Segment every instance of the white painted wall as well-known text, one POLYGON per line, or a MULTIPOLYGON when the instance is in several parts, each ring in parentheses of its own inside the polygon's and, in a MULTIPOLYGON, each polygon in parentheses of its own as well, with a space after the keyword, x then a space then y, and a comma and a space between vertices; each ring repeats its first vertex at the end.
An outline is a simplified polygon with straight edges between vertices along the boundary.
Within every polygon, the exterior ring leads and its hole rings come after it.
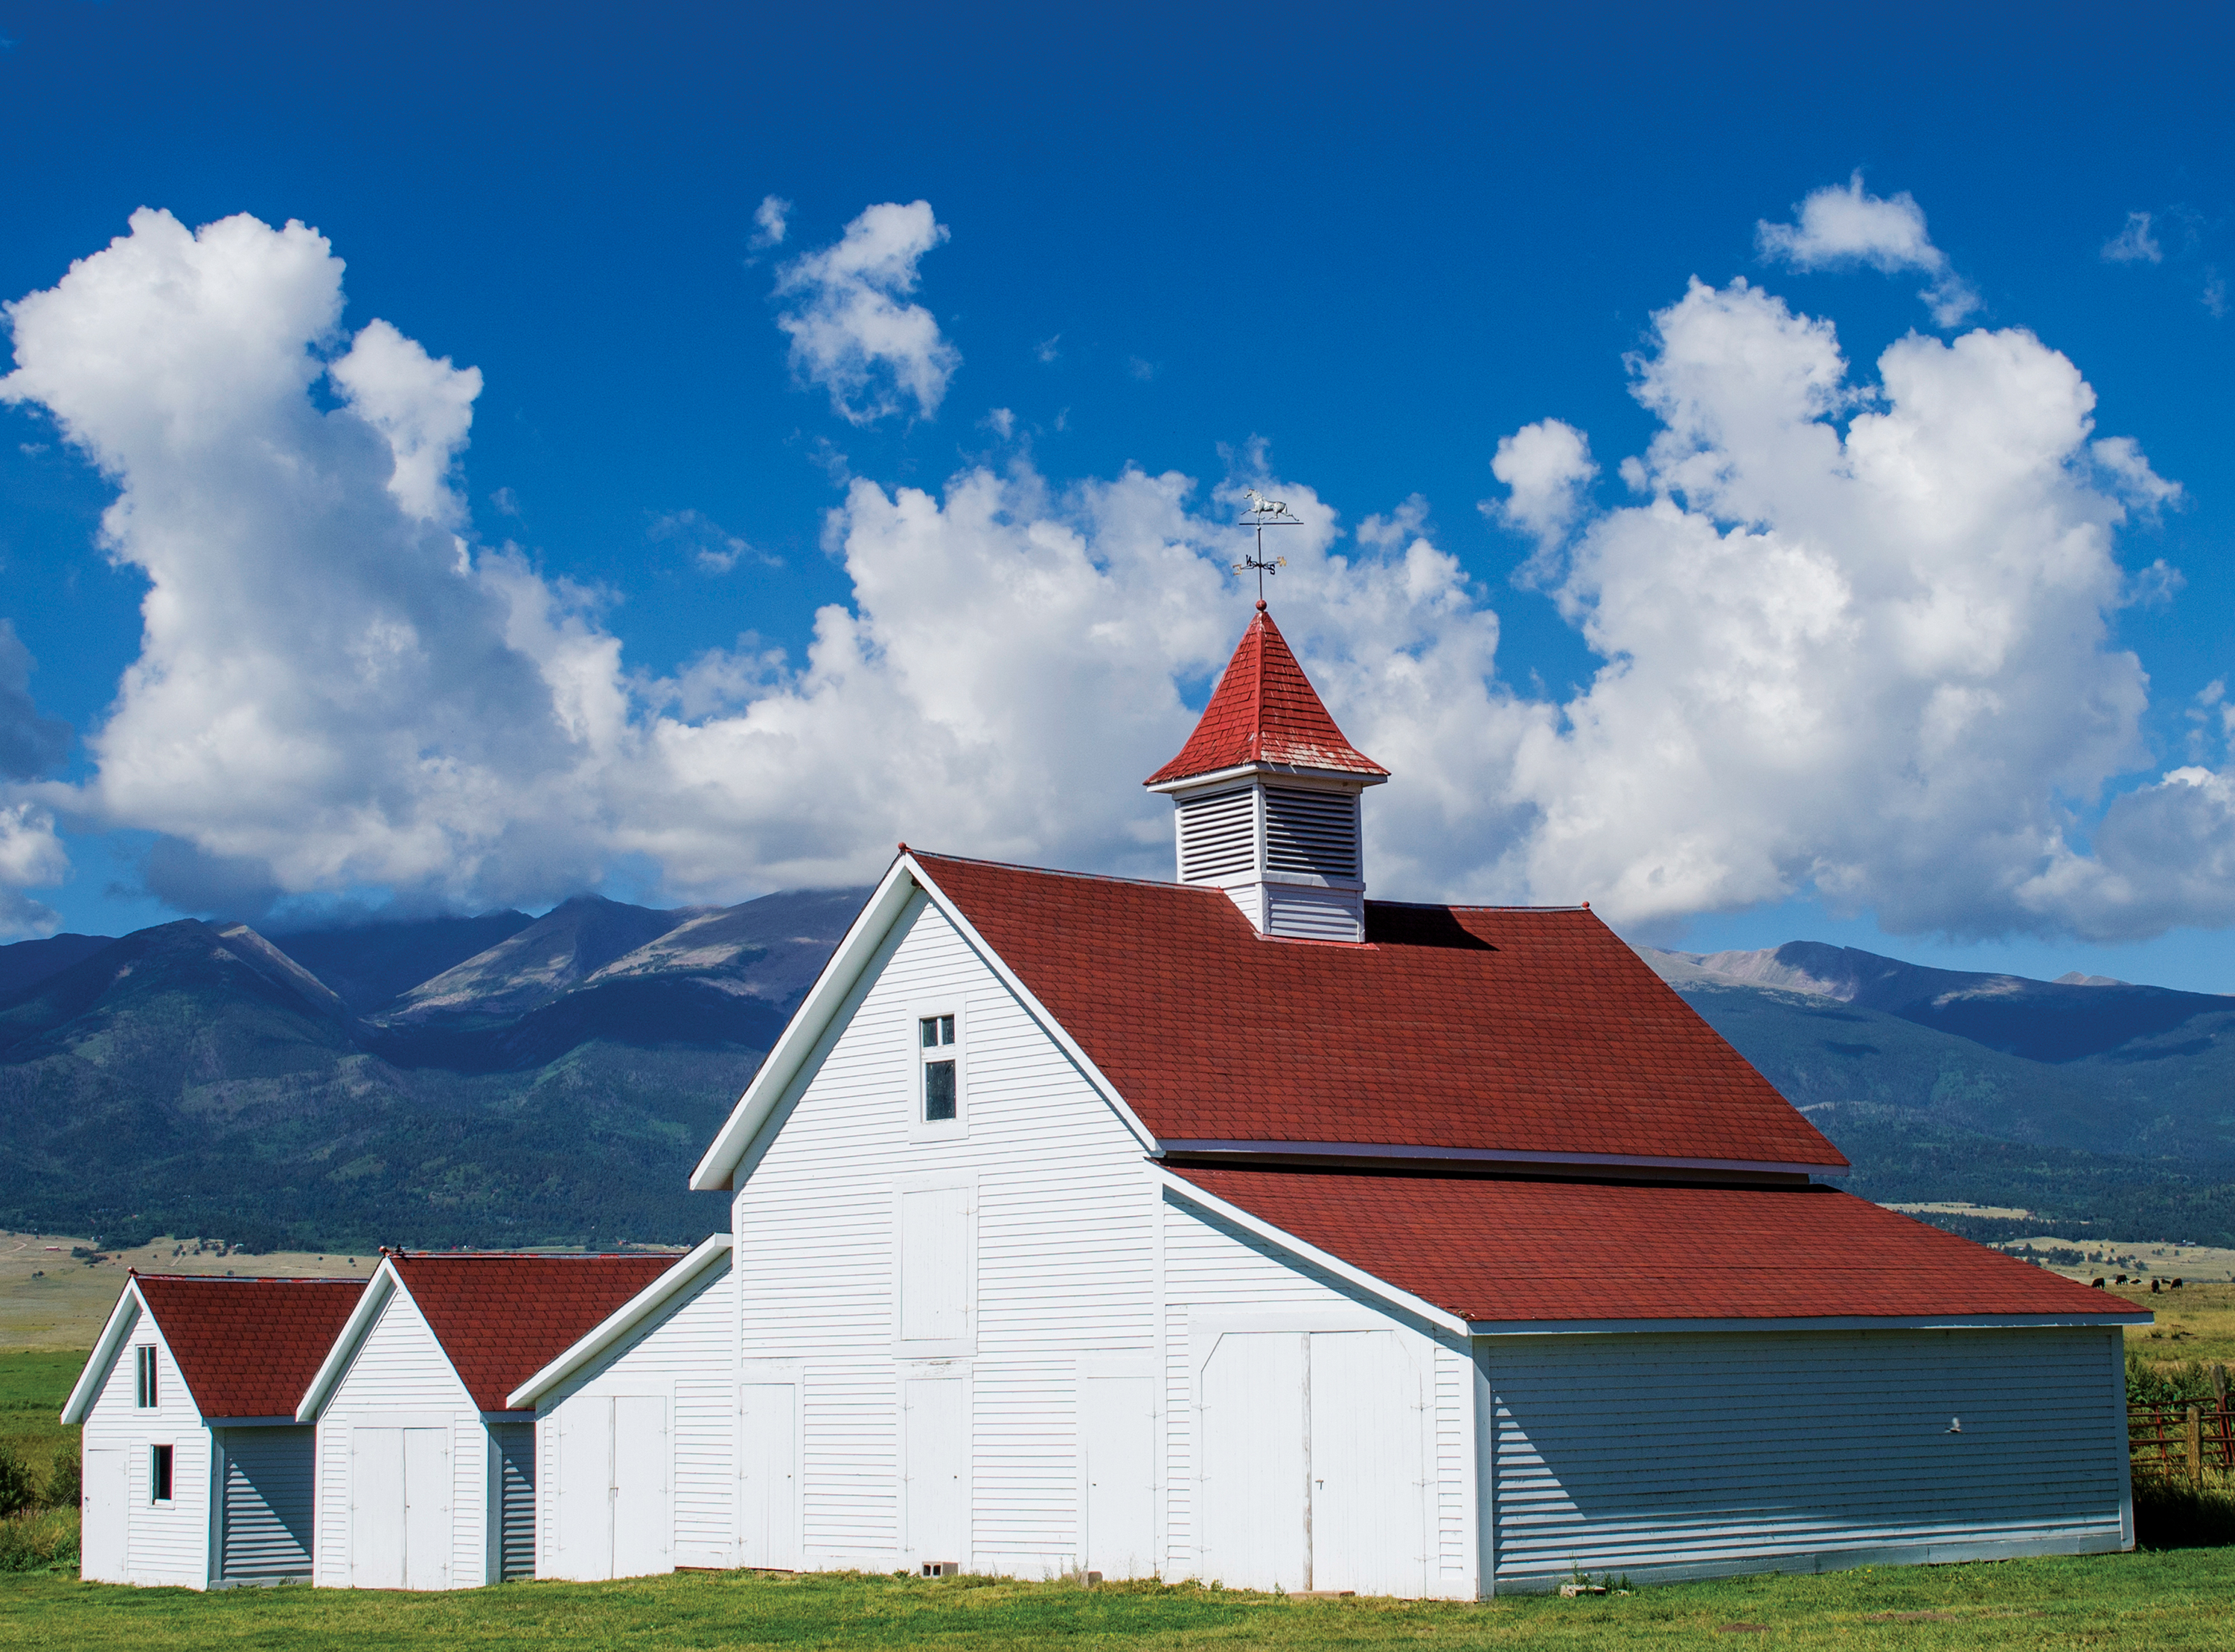
MULTIPOLYGON (((324 1587, 355 1587, 351 1564, 354 1522, 380 1518, 370 1505, 359 1507, 353 1480, 352 1433, 357 1428, 439 1429, 449 1459, 448 1564, 440 1577, 429 1577, 416 1556, 412 1559, 412 1588, 474 1587, 486 1582, 491 1546, 490 1443, 482 1416, 423 1317, 399 1284, 378 1310, 318 1419, 317 1512, 314 1583, 324 1587)), ((368 1554, 384 1547, 384 1539, 367 1531, 368 1554)))
POLYGON ((1497 1587, 1548 1589, 1579 1568, 1645 1579, 2119 1550, 2131 1545, 2121 1334, 2114 1328, 1492 1336, 1477 1339, 1485 1403, 1492 1415, 1497 1587))
POLYGON ((619 1347, 547 1398, 538 1408, 538 1577, 586 1575, 559 1552, 562 1504, 606 1491, 573 1483, 560 1446, 573 1415, 619 1397, 658 1397, 667 1406, 666 1506, 661 1513, 661 1553, 639 1570, 666 1572, 678 1566, 725 1567, 737 1564, 733 1509, 736 1301, 733 1271, 727 1257, 705 1268, 688 1288, 619 1347))
MULTIPOLYGON (((1478 1593, 1472 1506, 1474 1491, 1471 1363, 1463 1341, 1393 1310, 1175 1193, 1162 1201, 1166 1449, 1164 1512, 1169 1575, 1216 1577, 1239 1586, 1251 1568, 1272 1564, 1272 1553, 1226 1556, 1205 1528, 1204 1473, 1235 1472, 1254 1453, 1223 1451, 1205 1434, 1221 1424, 1218 1387, 1241 1375, 1222 1363, 1230 1357, 1284 1374, 1290 1386, 1279 1402, 1294 1416, 1243 1418, 1235 1426, 1270 1432, 1259 1459, 1262 1485, 1235 1493, 1234 1507, 1255 1498, 1298 1531, 1288 1570, 1302 1566, 1304 1448, 1300 1435, 1308 1410, 1308 1377, 1345 1383, 1352 1409, 1374 1405, 1387 1413, 1373 1424, 1414 1453, 1420 1478, 1418 1504, 1389 1513, 1419 1546, 1416 1570, 1398 1588, 1390 1554, 1373 1557, 1391 1593, 1470 1599, 1478 1593), (1309 1346, 1308 1338, 1361 1332, 1386 1334, 1393 1360, 1337 1360, 1309 1346), (1246 1343, 1222 1351, 1227 1337, 1275 1338, 1280 1347, 1246 1343)), ((1314 1565, 1347 1589, 1351 1557, 1335 1553, 1332 1530, 1314 1565)), ((1292 1588, 1308 1585, 1284 1576, 1266 1578, 1292 1588)), ((1375 1496, 1394 1496, 1393 1485, 1376 1485, 1375 1496)))
POLYGON ((734 1211, 742 1359, 788 1362, 799 1372, 800 1564, 892 1570, 915 1557, 958 1560, 975 1569, 1035 1577, 1078 1564, 1078 1371, 1080 1355, 1155 1352, 1156 1201, 1139 1141, 938 910, 919 898, 878 957, 818 1059, 809 1063, 742 1169, 734 1211), (946 1180, 972 1189, 967 1208, 970 1311, 965 1335, 902 1342, 896 1321, 895 1246, 900 1190, 946 1180), (951 1552, 957 1534, 909 1529, 901 1484, 903 1373, 961 1379, 968 1400, 967 1552, 951 1552), (966 1098, 962 1120, 947 1131, 915 1127, 915 1017, 953 1008, 963 1025, 966 1098))
POLYGON ((81 1446, 88 1483, 98 1467, 115 1462, 93 1452, 121 1452, 124 1469, 121 1498, 95 1496, 89 1502, 84 1556, 82 1576, 89 1580, 205 1589, 209 1582, 213 1557, 212 1439, 152 1315, 135 1307, 134 1321, 103 1377, 83 1426, 81 1446), (174 1446, 173 1499, 160 1505, 150 1501, 150 1447, 160 1443, 174 1446), (136 1406, 136 1349, 145 1344, 157 1349, 157 1408, 146 1411, 136 1406))

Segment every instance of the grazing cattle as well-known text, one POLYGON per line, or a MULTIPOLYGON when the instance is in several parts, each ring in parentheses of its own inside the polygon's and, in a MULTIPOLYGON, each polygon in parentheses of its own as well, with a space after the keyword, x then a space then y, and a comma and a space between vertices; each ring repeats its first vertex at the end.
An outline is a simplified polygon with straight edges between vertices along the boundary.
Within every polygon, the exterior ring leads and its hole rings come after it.
POLYGON ((2091 1281, 2092 1288, 2101 1289, 2106 1288, 2106 1282, 2104 1278, 2099 1276, 2091 1281))
POLYGON ((2153 1280, 2151 1283, 2150 1288, 2152 1294, 2160 1294, 2160 1282, 2153 1280))
POLYGON ((2127 1275, 2121 1273, 2115 1275, 2114 1282, 2123 1285, 2127 1282, 2127 1275))

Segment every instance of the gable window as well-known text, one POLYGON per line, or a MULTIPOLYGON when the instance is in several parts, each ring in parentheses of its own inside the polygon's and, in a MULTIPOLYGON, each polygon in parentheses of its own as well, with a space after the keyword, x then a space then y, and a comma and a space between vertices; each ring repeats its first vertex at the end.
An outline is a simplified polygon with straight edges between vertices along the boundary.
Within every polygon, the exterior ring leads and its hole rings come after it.
POLYGON ((156 1408, 158 1405, 156 1350, 153 1346, 141 1345, 135 1347, 135 1406, 140 1408, 156 1408))
POLYGON ((151 1446, 149 1485, 151 1503, 166 1503, 173 1500, 174 1447, 170 1444, 151 1446))
POLYGON ((917 1023, 921 1076, 921 1120, 927 1124, 958 1121, 960 1094, 960 1052, 954 1013, 919 1016, 917 1023))

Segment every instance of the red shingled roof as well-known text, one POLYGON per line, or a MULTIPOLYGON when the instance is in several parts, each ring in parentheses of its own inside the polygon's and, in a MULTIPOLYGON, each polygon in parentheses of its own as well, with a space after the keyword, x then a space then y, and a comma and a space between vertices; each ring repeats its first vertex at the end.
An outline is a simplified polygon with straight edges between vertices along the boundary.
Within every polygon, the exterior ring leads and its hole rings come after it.
POLYGON ((401 1255, 389 1257, 480 1410, 503 1411, 509 1393, 672 1266, 678 1257, 654 1255, 401 1255))
POLYGON ((1170 1167, 1173 1175, 1379 1278, 1469 1321, 2115 1314, 2136 1312, 2126 1302, 1822 1184, 1779 1188, 1618 1184, 1419 1175, 1170 1167))
POLYGON ((1256 763, 1385 777, 1389 772, 1352 746, 1332 718, 1262 603, 1195 730, 1180 753, 1143 783, 1155 785, 1256 763))
POLYGON ((364 1279, 259 1279, 135 1274, 136 1285, 171 1352, 197 1407, 206 1419, 292 1416, 365 1288, 364 1279))
POLYGON ((1058 873, 917 854, 917 862, 1161 1139, 1373 1144, 1839 1168, 1847 1163, 1836 1149, 1590 911, 1367 905, 1365 944, 1325 944, 1262 939, 1226 895, 1216 889, 1058 873))

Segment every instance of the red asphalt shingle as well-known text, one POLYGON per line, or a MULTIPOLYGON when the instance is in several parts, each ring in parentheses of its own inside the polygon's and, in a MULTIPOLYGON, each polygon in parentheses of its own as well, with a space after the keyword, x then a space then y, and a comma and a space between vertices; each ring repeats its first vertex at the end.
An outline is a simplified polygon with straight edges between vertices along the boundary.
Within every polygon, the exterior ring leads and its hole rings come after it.
POLYGON ((917 862, 1073 1039, 1160 1139, 1342 1144, 1836 1167, 1848 1161, 1589 909, 1477 908, 1367 904, 1367 942, 1331 944, 1263 939, 1218 889, 1096 877, 916 854, 917 862))
POLYGON ((679 1258, 657 1255, 391 1255, 390 1259, 480 1410, 504 1411, 508 1394, 666 1271, 679 1258))
POLYGON ((1333 720, 1275 626, 1262 606, 1244 634, 1196 728, 1182 751, 1144 783, 1155 785, 1256 763, 1386 777, 1388 771, 1353 747, 1333 720))
POLYGON ((1176 1177, 1321 1249, 1469 1321, 2036 1315, 2070 1317, 2135 1312, 2126 1302, 1826 1186, 1714 1187, 1563 1182, 1404 1174, 1168 1166, 1176 1177))
POLYGON ((358 1301, 367 1282, 362 1279, 241 1278, 135 1274, 134 1281, 174 1359, 195 1405, 205 1419, 292 1416, 358 1301))

